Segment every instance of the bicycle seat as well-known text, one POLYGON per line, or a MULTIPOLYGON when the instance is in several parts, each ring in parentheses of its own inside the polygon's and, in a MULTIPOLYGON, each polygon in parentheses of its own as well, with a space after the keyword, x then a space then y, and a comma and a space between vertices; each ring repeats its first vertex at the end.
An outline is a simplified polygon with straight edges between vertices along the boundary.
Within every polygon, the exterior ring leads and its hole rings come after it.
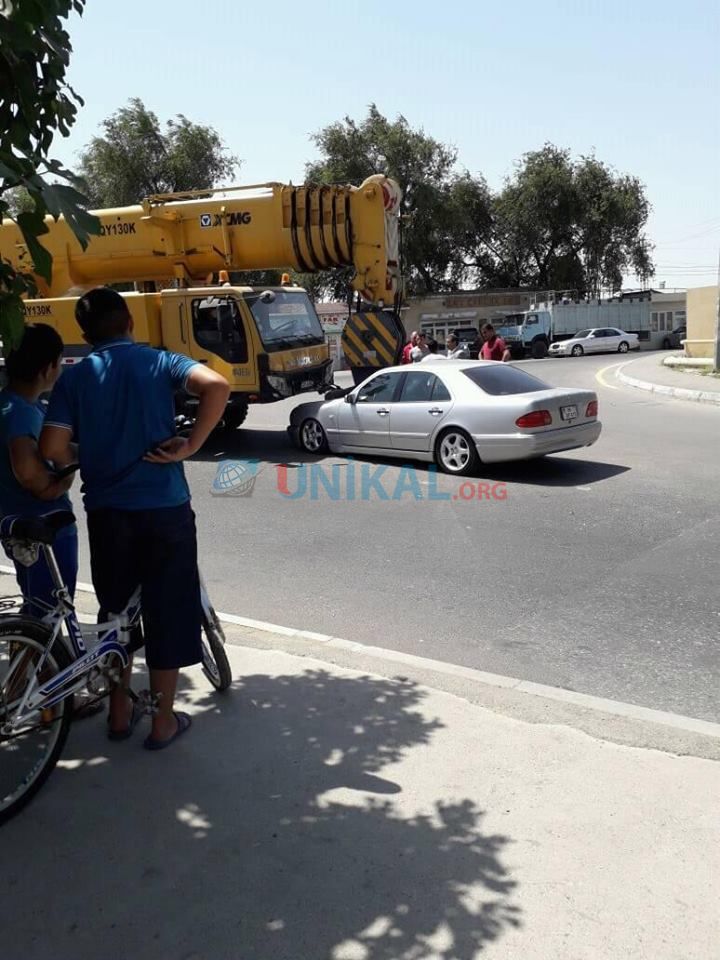
POLYGON ((0 539, 10 538, 30 541, 49 545, 53 544, 58 533, 63 529, 75 523, 76 519, 72 511, 56 511, 40 516, 32 517, 17 515, 7 515, 0 520, 0 539))

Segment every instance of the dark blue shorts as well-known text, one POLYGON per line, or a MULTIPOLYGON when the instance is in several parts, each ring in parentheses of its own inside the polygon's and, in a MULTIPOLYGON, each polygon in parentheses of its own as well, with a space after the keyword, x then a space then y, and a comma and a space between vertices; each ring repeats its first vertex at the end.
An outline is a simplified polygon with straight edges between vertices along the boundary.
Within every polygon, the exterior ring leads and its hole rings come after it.
POLYGON ((201 662, 201 605, 197 555, 195 517, 189 502, 176 507, 133 511, 106 509, 89 511, 87 515, 93 583, 100 607, 100 622, 123 611, 137 586, 142 588, 142 614, 147 666, 152 669, 173 669, 201 662))

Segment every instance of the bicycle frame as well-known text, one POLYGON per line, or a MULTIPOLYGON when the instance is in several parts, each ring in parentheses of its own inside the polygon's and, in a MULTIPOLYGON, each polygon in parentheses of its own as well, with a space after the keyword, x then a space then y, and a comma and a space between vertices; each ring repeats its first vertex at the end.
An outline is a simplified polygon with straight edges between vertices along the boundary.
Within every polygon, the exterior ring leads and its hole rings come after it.
MULTIPOLYGON (((108 621, 94 626, 81 626, 69 593, 60 573, 52 547, 43 544, 42 548, 55 588, 54 593, 58 603, 39 621, 53 629, 45 650, 34 670, 34 675, 8 722, 10 728, 20 727, 33 714, 53 706, 84 688, 88 673, 106 657, 113 655, 118 657, 120 670, 128 666, 130 659, 128 649, 130 632, 139 620, 141 607, 140 588, 136 589, 124 610, 108 621), (54 645, 60 637, 72 659, 71 663, 43 684, 38 679, 54 645), (63 637, 61 631, 64 624, 67 631, 67 637, 63 637)), ((23 655, 21 650, 9 666, 8 677, 12 676, 23 655)))

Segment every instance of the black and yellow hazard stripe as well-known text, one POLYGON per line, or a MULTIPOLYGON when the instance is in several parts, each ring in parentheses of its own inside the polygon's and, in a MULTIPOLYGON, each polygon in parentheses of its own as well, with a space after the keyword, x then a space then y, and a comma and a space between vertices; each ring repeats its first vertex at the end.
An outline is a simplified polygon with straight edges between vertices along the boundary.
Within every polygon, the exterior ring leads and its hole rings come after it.
POLYGON ((348 365, 356 367, 375 367, 379 368, 395 365, 400 344, 392 320, 392 327, 386 315, 370 312, 351 314, 344 328, 342 338, 342 346, 348 365))

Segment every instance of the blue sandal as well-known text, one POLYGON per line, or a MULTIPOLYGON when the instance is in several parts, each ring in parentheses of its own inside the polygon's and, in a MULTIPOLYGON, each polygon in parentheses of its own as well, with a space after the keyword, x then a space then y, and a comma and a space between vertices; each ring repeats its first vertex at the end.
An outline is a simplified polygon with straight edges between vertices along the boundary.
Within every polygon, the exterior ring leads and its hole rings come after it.
POLYGON ((163 740, 157 740, 150 736, 146 738, 143 745, 145 749, 154 751, 161 750, 167 747, 190 728, 192 722, 191 718, 188 714, 181 712, 173 712, 177 722, 177 730, 170 738, 163 740))
MULTIPOLYGON (((112 741, 123 741, 129 739, 132 735, 143 714, 142 710, 137 704, 133 702, 131 717, 128 725, 125 730, 117 731, 108 728, 107 735, 108 739, 112 741)), ((110 722, 110 718, 108 716, 108 726, 110 722)))

